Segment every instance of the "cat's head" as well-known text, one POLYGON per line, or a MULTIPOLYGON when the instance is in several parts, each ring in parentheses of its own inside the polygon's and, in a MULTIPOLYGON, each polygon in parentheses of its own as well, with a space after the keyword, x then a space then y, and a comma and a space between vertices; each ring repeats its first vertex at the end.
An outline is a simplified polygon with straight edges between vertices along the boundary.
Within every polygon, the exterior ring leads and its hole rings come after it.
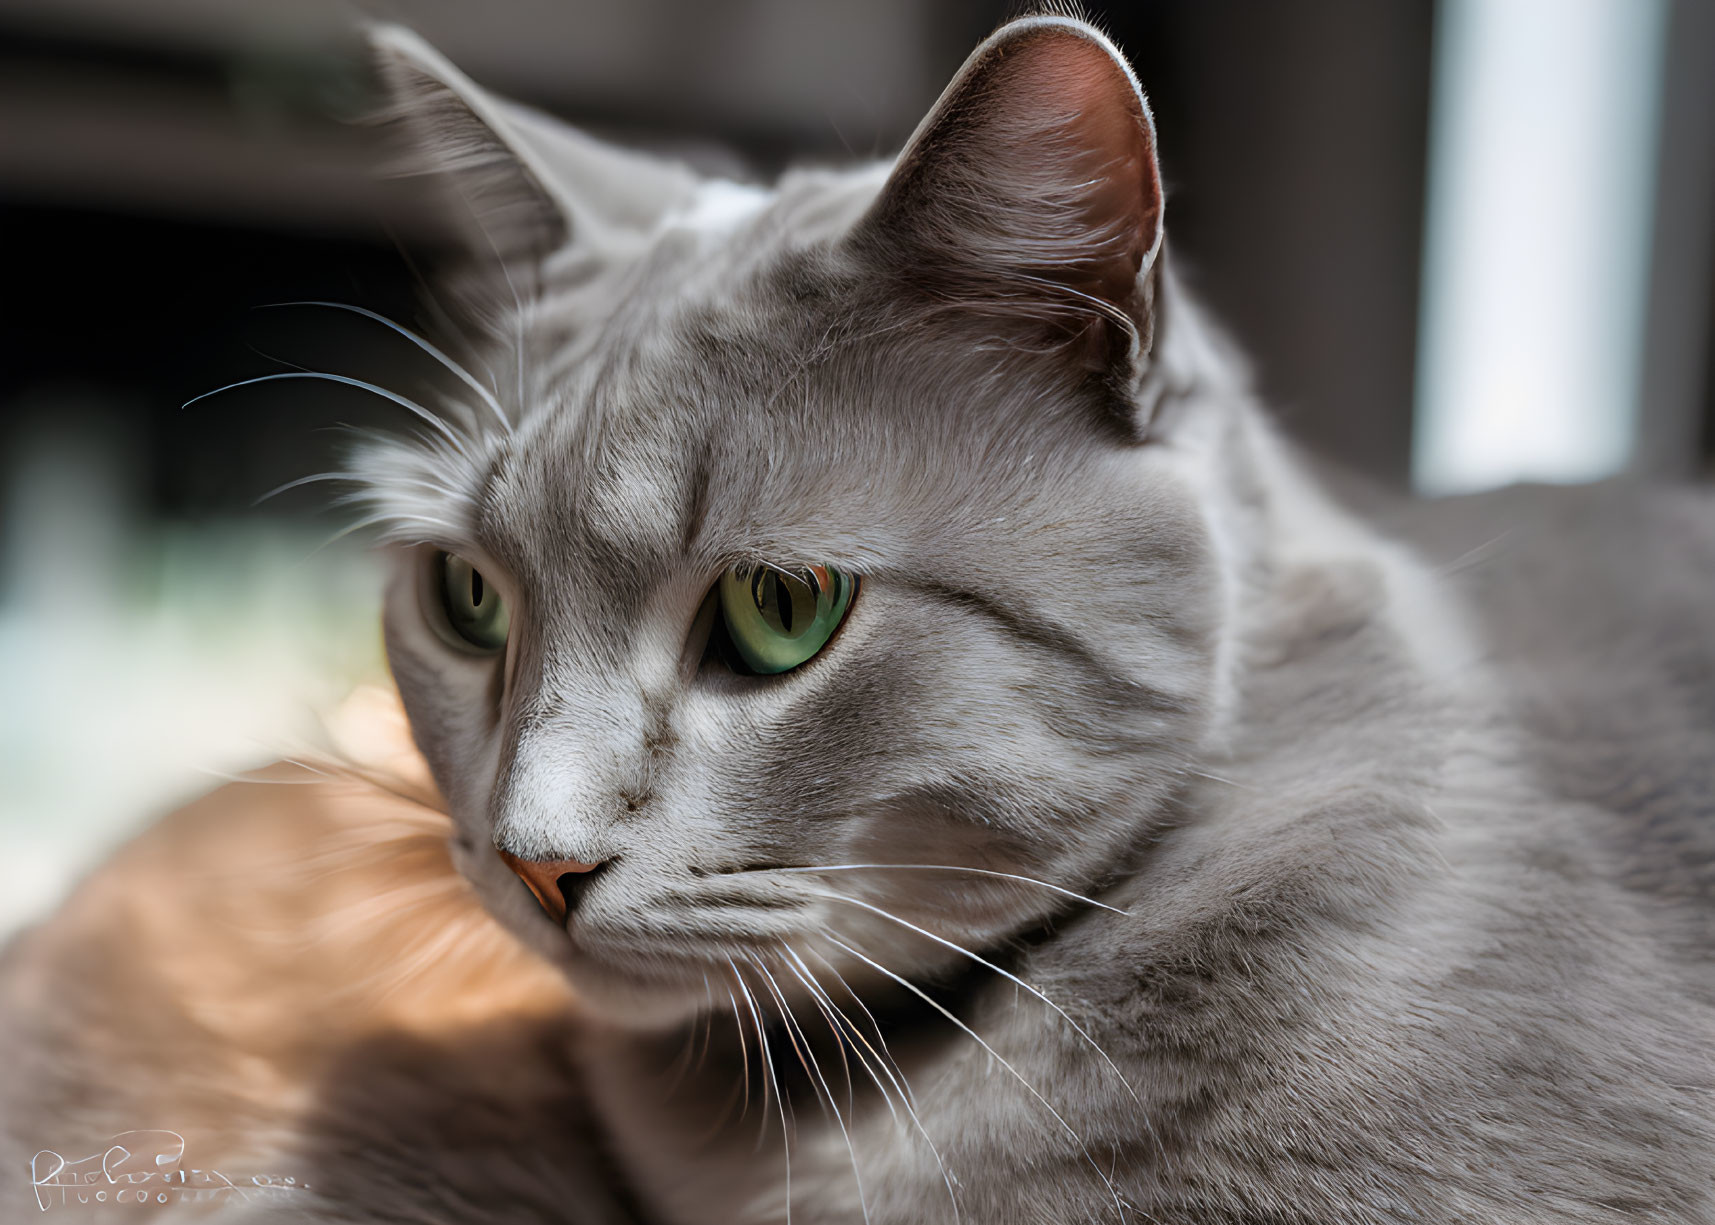
POLYGON ((926 975, 1070 906, 1120 868, 1148 832, 1210 721, 1222 599, 1193 428, 1159 418, 1163 203, 1150 114, 1124 59, 1089 25, 1051 16, 1010 23, 978 48, 894 163, 839 172, 794 172, 773 188, 742 186, 613 148, 485 94, 408 33, 382 28, 372 38, 399 116, 476 235, 463 299, 489 321, 447 425, 364 451, 359 468, 398 557, 385 613, 389 655, 415 731, 457 823, 457 860, 490 909, 535 948, 567 969, 593 1008, 634 1023, 670 1022, 726 996, 733 968, 763 964, 791 992, 798 974, 926 975))

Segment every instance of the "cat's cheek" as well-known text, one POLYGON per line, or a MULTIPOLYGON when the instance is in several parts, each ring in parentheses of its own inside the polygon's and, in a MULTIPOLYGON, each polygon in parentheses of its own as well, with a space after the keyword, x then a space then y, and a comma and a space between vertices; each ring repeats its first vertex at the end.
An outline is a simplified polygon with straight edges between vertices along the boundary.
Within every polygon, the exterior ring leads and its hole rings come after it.
POLYGON ((453 818, 465 828, 487 810, 487 796, 492 784, 498 751, 496 722, 488 713, 489 704, 481 700, 486 673, 494 670, 462 660, 448 660, 445 648, 433 640, 414 603, 394 597, 400 593, 390 592, 383 625, 388 660, 407 715, 414 742, 424 757, 453 818))

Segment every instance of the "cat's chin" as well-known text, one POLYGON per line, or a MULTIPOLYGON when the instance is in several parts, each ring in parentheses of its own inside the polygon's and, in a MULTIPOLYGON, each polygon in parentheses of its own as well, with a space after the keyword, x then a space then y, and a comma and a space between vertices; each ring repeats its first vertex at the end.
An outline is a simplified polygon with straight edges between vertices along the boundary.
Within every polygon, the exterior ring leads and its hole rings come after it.
POLYGON ((555 959, 572 986, 581 1011, 595 1021, 617 1028, 652 1031, 675 1029, 695 1019, 711 1005, 708 981, 700 970, 687 962, 682 972, 633 973, 582 957, 564 957, 555 959))

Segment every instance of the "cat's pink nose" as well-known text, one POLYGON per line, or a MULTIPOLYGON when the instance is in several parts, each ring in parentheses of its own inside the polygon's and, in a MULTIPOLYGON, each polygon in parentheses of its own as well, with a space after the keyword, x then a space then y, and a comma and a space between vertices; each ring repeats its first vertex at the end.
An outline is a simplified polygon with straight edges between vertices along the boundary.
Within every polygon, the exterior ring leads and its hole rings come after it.
POLYGON ((581 888, 602 865, 569 860, 538 861, 522 858, 497 848, 500 858, 524 881, 545 911, 557 924, 564 925, 570 910, 575 906, 581 888))

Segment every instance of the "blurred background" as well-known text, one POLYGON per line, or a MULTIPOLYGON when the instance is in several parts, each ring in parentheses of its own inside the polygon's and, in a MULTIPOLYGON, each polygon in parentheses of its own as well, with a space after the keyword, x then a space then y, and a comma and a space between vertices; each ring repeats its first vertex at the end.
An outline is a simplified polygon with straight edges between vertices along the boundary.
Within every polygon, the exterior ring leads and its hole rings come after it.
MULTIPOLYGON (((397 423, 387 405, 354 390, 288 380, 183 403, 223 384, 301 365, 358 375, 408 392, 429 373, 409 346, 357 315, 272 304, 332 299, 428 329, 417 278, 434 264, 441 232, 416 188, 377 176, 373 134, 354 122, 369 94, 351 28, 362 16, 410 23, 482 83, 618 138, 730 151, 762 177, 795 159, 842 161, 894 151, 973 45, 1017 6, 983 0, 174 0, 0 0, 0 223, 6 270, 0 352, 0 781, 0 933, 51 903, 83 868, 149 816, 316 735, 316 716, 357 682, 382 676, 376 571, 320 485, 257 501, 276 486, 335 467, 343 427, 397 423)), ((1238 335, 1287 428, 1309 446, 1373 480, 1434 495, 1525 479, 1583 481, 1629 471, 1679 479, 1709 472, 1715 444, 1715 399, 1708 360, 1715 310, 1715 2, 1679 0, 1136 0, 1086 5, 1133 58, 1157 115, 1177 260, 1238 335)))

